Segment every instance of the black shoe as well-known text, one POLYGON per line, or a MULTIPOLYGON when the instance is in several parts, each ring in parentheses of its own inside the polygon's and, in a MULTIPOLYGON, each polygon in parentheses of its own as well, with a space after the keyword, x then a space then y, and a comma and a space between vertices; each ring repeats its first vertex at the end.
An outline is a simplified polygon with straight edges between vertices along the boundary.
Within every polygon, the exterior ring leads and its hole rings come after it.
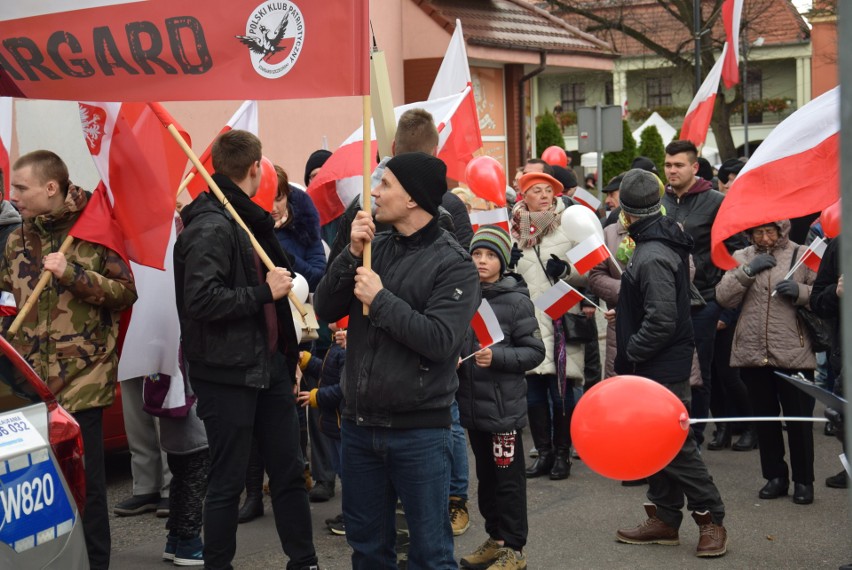
POLYGON ((785 478, 780 477, 769 480, 759 492, 759 499, 774 499, 788 495, 789 480, 785 478))
POLYGON ((758 439, 755 431, 751 428, 747 428, 736 442, 732 446, 732 450, 737 451, 750 451, 758 447, 758 439))
POLYGON ((115 506, 113 512, 119 516, 133 516, 157 510, 160 499, 160 493, 152 493, 154 494, 134 495, 129 498, 122 501, 115 506))
POLYGON ((561 480, 569 477, 571 469, 571 463, 568 457, 568 451, 557 453, 553 466, 550 472, 549 478, 552 480, 561 480))
POLYGON ((335 496, 334 482, 320 481, 316 481, 309 493, 309 500, 312 502, 326 502, 335 496))
POLYGON ((813 503, 814 497, 814 493, 813 484, 806 484, 794 483, 794 487, 793 502, 796 504, 804 505, 813 503))
POLYGON ((825 483, 827 487, 831 488, 846 489, 848 486, 848 476, 845 470, 840 471, 840 472, 833 476, 826 478, 825 483))
POLYGON ((334 524, 343 522, 343 515, 341 512, 340 514, 333 518, 325 519, 324 523, 328 526, 334 524))
POLYGON ((166 498, 161 498, 157 506, 155 514, 157 518, 168 518, 170 513, 170 502, 168 497, 164 497, 166 498))
POLYGON ((264 508, 262 496, 262 493, 247 494, 245 501, 238 512, 238 523, 240 524, 249 522, 263 515, 264 513, 264 508))
POLYGON ((539 456, 526 471, 526 478, 536 478, 550 473, 553 468, 555 461, 555 457, 552 451, 541 451, 540 449, 539 456))
POLYGON ((721 423, 714 433, 714 437, 712 441, 708 443, 707 448, 709 450, 721 450, 731 446, 732 433, 729 423, 721 423))
POLYGON ((826 424, 825 422, 823 433, 827 436, 835 436, 837 431, 836 426, 833 422, 827 422, 826 424))

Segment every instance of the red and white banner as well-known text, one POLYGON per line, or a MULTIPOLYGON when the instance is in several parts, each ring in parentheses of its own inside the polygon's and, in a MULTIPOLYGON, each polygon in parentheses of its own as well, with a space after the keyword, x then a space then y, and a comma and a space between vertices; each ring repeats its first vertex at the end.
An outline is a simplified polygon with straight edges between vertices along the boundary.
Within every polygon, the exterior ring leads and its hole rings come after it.
MULTIPOLYGON (((483 146, 460 24, 457 20, 456 29, 449 45, 430 94, 429 100, 396 107, 394 111, 396 120, 408 109, 421 108, 431 113, 438 129, 439 139, 437 156, 447 164, 447 177, 464 182, 464 171, 473 154, 483 146)), ((363 130, 360 126, 341 145, 326 162, 307 190, 320 214, 320 223, 324 225, 340 216, 355 196, 361 193, 363 185, 362 176, 363 130)), ((371 126, 371 157, 375 157, 377 152, 375 133, 371 126)), ((377 162, 373 162, 370 168, 375 168, 377 162)))
POLYGON ((575 201, 582 205, 587 207, 596 212, 601 204, 600 200, 582 187, 578 186, 572 198, 575 201))
POLYGON ((533 300, 535 306, 550 316, 550 318, 556 320, 585 298, 581 293, 563 281, 559 280, 556 284, 533 300))
POLYGON ((504 207, 499 207, 492 210, 478 211, 473 211, 469 214, 472 228, 475 233, 481 226, 490 225, 495 225, 503 228, 508 232, 510 232, 508 210, 504 207))
POLYGON ((730 45, 725 43, 721 56, 712 67, 691 103, 688 109, 681 128, 680 136, 681 140, 691 140, 696 146, 700 146, 704 143, 709 128, 720 81, 722 69, 730 45))
POLYGON ((13 316, 17 314, 17 308, 13 294, 7 291, 0 292, 0 317, 13 316))
POLYGON ((567 252, 567 257, 574 267, 581 275, 587 273, 589 270, 610 257, 610 252, 601 238, 597 234, 593 234, 585 239, 576 246, 567 252))
MULTIPOLYGON (((216 136, 231 130, 244 130, 252 133, 258 135, 259 131, 258 124, 258 105, 256 100, 246 100, 242 104, 216 136)), ((207 190, 207 184, 202 177, 197 175, 197 169, 193 166, 187 176, 193 176, 192 180, 187 184, 187 191, 193 199, 203 192, 207 190)), ((208 173, 213 173, 211 150, 212 150, 212 141, 199 158, 208 173)))
MULTIPOLYGON (((175 193, 186 163, 186 156, 165 128, 151 106, 158 106, 159 114, 166 113, 159 104, 80 102, 79 106, 84 138, 102 180, 110 209, 123 234, 127 254, 130 259, 142 265, 163 269, 176 201, 175 193)), ((185 141, 190 138, 184 134, 185 141)))
POLYGON ((840 88, 836 87, 803 106, 773 129, 742 169, 731 186, 718 212, 711 231, 711 248, 713 263, 725 270, 738 266, 724 245, 724 240, 741 231, 764 223, 798 217, 823 210, 838 200, 840 191, 839 131, 840 127, 840 88))
POLYGON ((6 2, 0 17, 0 66, 0 95, 41 99, 139 101, 313 98, 369 94, 369 57, 368 0, 275 0, 208 0, 204 2, 87 0, 68 2, 6 2))
POLYGON ((496 316, 490 304, 483 298, 479 308, 472 320, 471 325, 478 340, 481 348, 486 348, 503 340, 504 335, 496 316))
POLYGON ((823 238, 818 238, 811 243, 803 255, 802 259, 802 263, 816 273, 818 270, 827 248, 827 244, 823 238))
POLYGON ((743 8, 744 0, 724 0, 722 7, 722 18, 726 37, 726 41, 729 48, 726 54, 723 58, 724 62, 721 76, 726 88, 730 88, 739 83, 740 77, 738 65, 741 18, 743 8))
MULTIPOLYGON (((11 172, 10 167, 10 152, 12 140, 13 99, 9 97, 0 97, 0 169, 2 172, 3 184, 2 188, 4 199, 9 200, 9 193, 11 172)), ((0 70, 1 75, 3 70, 0 70)))

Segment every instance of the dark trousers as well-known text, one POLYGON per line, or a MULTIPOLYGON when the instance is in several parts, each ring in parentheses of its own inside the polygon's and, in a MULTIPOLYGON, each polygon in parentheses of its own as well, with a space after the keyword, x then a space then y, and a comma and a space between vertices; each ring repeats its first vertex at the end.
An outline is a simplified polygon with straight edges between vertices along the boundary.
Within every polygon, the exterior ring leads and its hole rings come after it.
MULTIPOLYGON (((798 388, 774 374, 775 368, 741 368, 741 375, 748 389, 753 411, 756 416, 779 416, 783 410, 783 415, 803 417, 812 416, 814 408, 814 400, 798 388)), ((814 480, 814 455, 813 422, 787 422, 787 434, 790 450, 790 458, 793 482, 810 485, 814 480)), ((755 430, 758 437, 762 474, 765 479, 782 478, 789 478, 788 466, 784 459, 785 455, 785 447, 781 421, 776 422, 755 422, 755 430)), ((779 369, 779 371, 790 374, 794 374, 800 371, 779 369)))
MULTIPOLYGON (((671 527, 678 529, 683 519, 684 496, 686 498, 686 507, 692 511, 709 511, 714 523, 722 525, 725 514, 724 506, 719 492, 699 452, 695 438, 690 428, 685 442, 675 457, 664 469, 648 478, 649 486, 647 497, 657 508, 657 516, 671 527)), ((689 381, 682 382, 665 386, 683 401, 688 411, 690 391, 689 381)))
MULTIPOLYGON (((192 387, 198 398, 198 415, 204 422, 210 447, 211 463, 205 507, 204 534, 204 562, 207 569, 230 569, 236 550, 237 517, 253 436, 257 440, 269 478, 276 527, 284 552, 290 558, 286 568, 299 568, 316 563, 317 559, 313 543, 309 502, 303 476, 303 459, 299 444, 299 431, 295 401, 290 383, 281 381, 264 390, 206 382, 191 377, 192 387)), ((273 378, 282 378, 280 364, 273 367, 273 378)))
POLYGON ((85 455, 86 505, 82 520, 90 567, 93 570, 108 569, 110 562, 111 543, 104 460, 103 435, 102 425, 103 408, 94 408, 72 414, 80 426, 85 455))
POLYGON ((202 526, 202 518, 203 506, 207 488, 208 475, 210 468, 210 457, 208 448, 198 451, 180 455, 171 453, 167 453, 167 459, 172 478, 170 487, 168 528, 171 536, 176 536, 183 541, 199 536, 202 526))
MULTIPOLYGON (((721 311, 721 306, 714 301, 710 301, 702 308, 692 313, 692 319, 694 334, 694 338, 703 385, 692 387, 692 418, 705 418, 709 417, 712 374, 712 365, 717 324, 721 311)), ((696 438, 697 444, 700 447, 704 440, 704 434, 705 424, 696 424, 692 428, 696 438)))
POLYGON ((526 483, 522 434, 521 429, 512 433, 507 446, 507 434, 498 434, 468 429, 468 436, 475 459, 478 484, 478 500, 479 510, 485 521, 485 530, 492 539, 505 541, 505 546, 521 551, 526 544, 528 533, 526 483))
POLYGON ((745 416, 746 417, 753 415, 747 389, 740 375, 739 368, 730 367, 731 348, 736 327, 732 325, 717 331, 716 335, 712 369, 712 379, 710 408, 714 418, 745 416))

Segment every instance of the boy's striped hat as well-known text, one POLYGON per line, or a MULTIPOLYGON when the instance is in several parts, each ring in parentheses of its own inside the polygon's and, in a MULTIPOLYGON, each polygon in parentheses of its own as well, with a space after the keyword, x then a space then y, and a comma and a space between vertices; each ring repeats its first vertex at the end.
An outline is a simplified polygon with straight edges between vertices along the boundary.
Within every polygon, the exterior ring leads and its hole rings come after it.
POLYGON ((508 232, 500 226, 492 225, 484 225, 478 229, 471 241, 470 250, 471 254, 476 249, 481 248, 485 248, 490 250, 497 254, 501 264, 501 273, 505 273, 509 263, 511 250, 512 246, 510 237, 508 232))

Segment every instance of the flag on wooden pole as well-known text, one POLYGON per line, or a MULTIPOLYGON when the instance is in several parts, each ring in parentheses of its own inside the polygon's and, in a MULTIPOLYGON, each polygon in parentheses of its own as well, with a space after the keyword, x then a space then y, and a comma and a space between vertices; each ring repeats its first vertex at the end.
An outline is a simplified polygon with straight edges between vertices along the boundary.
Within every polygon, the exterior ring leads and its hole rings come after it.
POLYGON ((583 295, 578 291, 563 281, 559 280, 549 289, 533 300, 535 306, 547 314, 552 319, 558 319, 569 310, 583 300, 583 295))
POLYGON ((597 234, 594 233, 567 252, 567 257, 574 267, 581 275, 587 273, 589 270, 610 257, 610 253, 603 241, 597 234))

